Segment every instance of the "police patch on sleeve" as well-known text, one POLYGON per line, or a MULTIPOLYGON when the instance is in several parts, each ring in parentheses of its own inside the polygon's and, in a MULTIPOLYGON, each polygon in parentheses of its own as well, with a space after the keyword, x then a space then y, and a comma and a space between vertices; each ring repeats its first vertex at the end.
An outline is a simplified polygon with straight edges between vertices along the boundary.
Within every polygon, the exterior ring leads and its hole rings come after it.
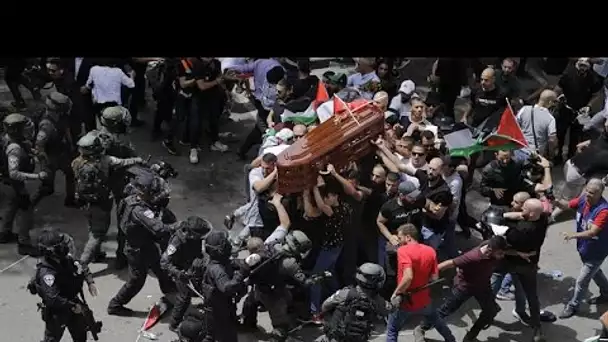
POLYGON ((155 215, 153 211, 149 210, 147 210, 142 214, 148 218, 153 219, 155 215))
POLYGON ((167 248, 167 254, 170 255, 174 254, 176 251, 176 250, 175 246, 171 245, 170 244, 167 248))
POLYGON ((50 287, 53 286, 55 279, 54 275, 50 274, 43 276, 43 280, 46 285, 50 287))

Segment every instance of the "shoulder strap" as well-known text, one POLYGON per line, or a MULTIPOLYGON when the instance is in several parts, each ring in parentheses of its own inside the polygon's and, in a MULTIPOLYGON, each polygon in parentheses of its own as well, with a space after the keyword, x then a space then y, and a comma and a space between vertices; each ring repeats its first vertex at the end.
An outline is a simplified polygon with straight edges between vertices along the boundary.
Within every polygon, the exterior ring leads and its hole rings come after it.
POLYGON ((534 114, 534 105, 532 105, 530 110, 531 122, 533 137, 535 148, 538 152, 539 148, 537 141, 537 136, 535 130, 534 117, 533 112, 534 114))

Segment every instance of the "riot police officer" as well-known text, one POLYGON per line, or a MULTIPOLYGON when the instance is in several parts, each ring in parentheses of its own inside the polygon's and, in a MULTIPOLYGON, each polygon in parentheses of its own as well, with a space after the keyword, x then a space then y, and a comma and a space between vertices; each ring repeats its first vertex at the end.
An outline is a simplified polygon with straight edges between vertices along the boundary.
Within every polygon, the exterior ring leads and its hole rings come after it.
MULTIPOLYGON (((128 128, 131 122, 131 116, 127 108, 120 106, 112 106, 104 109, 101 114, 100 119, 101 127, 96 132, 102 141, 106 154, 120 158, 126 158, 137 157, 136 151, 131 144, 120 139, 128 133, 128 128)), ((117 209, 119 203, 124 197, 124 188, 126 185, 125 168, 116 168, 111 170, 109 177, 109 183, 117 209)), ((118 244, 116 253, 115 268, 120 270, 127 266, 127 262, 124 253, 124 248, 125 240, 122 230, 118 226, 117 242, 118 244)), ((118 217, 118 212, 116 212, 117 222, 119 222, 118 217)))
POLYGON ((232 246, 225 231, 211 231, 205 239, 205 251, 209 256, 210 260, 203 278, 202 285, 205 298, 205 317, 207 332, 204 342, 234 342, 238 341, 236 329, 236 308, 235 297, 241 293, 245 293, 246 289, 243 281, 248 274, 249 269, 246 263, 232 263, 230 259, 232 246))
POLYGON ((76 181, 76 199, 83 204, 89 227, 89 238, 80 257, 81 262, 85 267, 95 258, 99 256, 101 244, 105 239, 111 222, 112 196, 108 183, 109 172, 113 168, 127 166, 142 162, 141 157, 122 159, 103 154, 103 147, 99 138, 94 134, 89 133, 79 139, 77 143, 80 155, 72 163, 76 181))
POLYGON ((6 161, 6 169, 2 177, 2 192, 6 198, 6 202, 2 216, 3 221, 0 242, 6 243, 18 240, 18 254, 36 256, 38 250, 32 246, 29 233, 33 225, 33 208, 28 191, 25 184, 26 180, 42 180, 47 178, 48 174, 44 171, 34 173, 35 165, 31 142, 33 138, 34 128, 34 123, 22 114, 9 114, 3 122, 6 134, 5 138, 4 157, 6 161), (16 223, 18 231, 18 237, 12 233, 13 223, 18 213, 20 214, 16 223))
POLYGON ((32 206, 37 205, 41 199, 54 193, 54 183, 56 171, 60 170, 64 173, 65 179, 65 205, 71 207, 75 206, 74 174, 71 165, 75 152, 73 149, 74 143, 71 136, 70 130, 69 115, 71 111, 72 103, 70 99, 65 95, 58 92, 53 92, 46 96, 45 103, 46 109, 38 125, 38 132, 36 137, 35 146, 38 159, 42 170, 48 172, 48 178, 42 181, 40 186, 32 198, 32 206))
POLYGON ((44 342, 59 342, 67 326, 74 342, 85 342, 87 338, 86 324, 83 315, 84 297, 79 298, 79 294, 83 296, 82 292, 83 282, 87 281, 89 292, 92 296, 96 296, 97 292, 92 275, 68 254, 69 250, 69 236, 52 229, 44 229, 38 238, 38 245, 43 257, 42 261, 38 263, 36 273, 28 285, 29 292, 39 295, 43 302, 39 305, 45 325, 45 333, 44 342))
POLYGON ((108 306, 108 314, 125 316, 132 315, 132 310, 124 307, 142 288, 146 281, 148 270, 152 270, 158 280, 161 290, 165 295, 174 292, 175 285, 167 273, 160 268, 160 252, 157 243, 161 239, 169 237, 178 223, 169 225, 164 223, 154 211, 152 202, 156 195, 161 189, 157 177, 152 177, 145 175, 140 175, 132 182, 138 192, 125 198, 120 202, 118 210, 120 222, 120 227, 125 235, 125 252, 129 266, 129 273, 128 280, 111 300, 108 306))
POLYGON ((308 287, 323 277, 308 278, 301 269, 298 261, 300 256, 308 252, 312 247, 312 242, 303 232, 295 230, 286 235, 284 244, 264 248, 263 240, 254 237, 249 239, 248 248, 251 254, 246 260, 247 264, 252 268, 248 283, 254 287, 243 304, 243 325, 248 328, 255 328, 257 324, 257 313, 258 303, 262 304, 268 311, 274 329, 271 334, 274 341, 284 341, 287 337, 290 321, 288 313, 288 308, 291 296, 286 287, 286 282, 290 279, 298 285, 308 287), (249 260, 256 258, 255 263, 249 260))
POLYGON ((324 331, 328 339, 337 342, 367 342, 373 329, 373 322, 379 315, 386 316, 391 311, 398 308, 380 296, 379 291, 383 288, 386 277, 384 270, 380 265, 372 263, 365 263, 358 268, 356 275, 356 286, 341 289, 327 299, 322 305, 322 315, 332 315, 325 319, 324 331))
POLYGON ((175 305, 171 315, 170 330, 176 331, 179 324, 182 320, 191 302, 192 292, 188 287, 192 274, 189 272, 194 260, 198 258, 204 258, 202 250, 202 239, 212 228, 211 223, 207 220, 197 216, 191 216, 181 223, 179 229, 171 237, 164 253, 162 254, 160 264, 162 269, 166 272, 174 279, 177 289, 177 293, 175 305))

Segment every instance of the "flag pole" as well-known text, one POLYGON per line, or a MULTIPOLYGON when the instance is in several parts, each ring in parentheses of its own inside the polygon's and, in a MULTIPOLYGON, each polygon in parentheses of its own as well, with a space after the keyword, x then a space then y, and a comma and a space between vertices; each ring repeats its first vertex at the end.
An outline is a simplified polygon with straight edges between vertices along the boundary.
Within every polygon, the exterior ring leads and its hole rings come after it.
POLYGON ((361 126, 360 122, 357 120, 353 113, 345 102, 339 97, 337 97, 342 103, 345 107, 349 114, 358 125, 359 126, 361 126))
MULTIPOLYGON (((508 98, 509 97, 505 97, 506 102, 513 116, 516 117, 516 114, 513 109, 508 98)), ((517 121, 518 120, 514 120, 519 129, 523 134, 521 127, 517 121)), ((524 147, 528 147, 528 145, 526 141, 522 141, 524 142, 520 142, 524 147)), ((534 128, 535 127, 531 128, 534 129, 534 128)))

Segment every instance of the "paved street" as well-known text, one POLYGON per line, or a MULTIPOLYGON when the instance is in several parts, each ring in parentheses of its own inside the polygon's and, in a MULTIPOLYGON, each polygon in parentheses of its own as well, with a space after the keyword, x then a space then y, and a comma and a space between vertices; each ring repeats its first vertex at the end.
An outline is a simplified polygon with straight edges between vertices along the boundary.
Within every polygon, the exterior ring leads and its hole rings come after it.
MULTIPOLYGON (((243 188, 243 162, 238 161, 234 153, 221 154, 204 148, 199 156, 201 162, 197 165, 188 164, 186 149, 182 147, 182 157, 168 156, 159 143, 150 143, 150 129, 153 105, 152 101, 143 117, 148 124, 133 131, 131 139, 142 156, 152 155, 152 161, 161 158, 173 164, 180 173, 178 179, 171 181, 173 190, 170 207, 180 219, 190 215, 199 215, 208 218, 218 229, 222 229, 222 220, 224 215, 244 203, 243 188)), ((1 341, 28 342, 41 340, 44 327, 36 308, 37 296, 30 295, 25 288, 35 269, 36 260, 32 258, 22 258, 17 254, 15 245, 0 245, 0 325, 1 341)), ((128 306, 138 312, 138 317, 122 318, 106 315, 106 307, 109 299, 117 292, 126 276, 126 271, 116 273, 105 263, 92 265, 100 295, 88 300, 98 319, 102 319, 104 326, 99 340, 117 342, 136 341, 139 329, 150 305, 161 296, 156 280, 151 276, 143 289, 128 306)), ((564 243, 559 232, 575 229, 573 220, 551 226, 544 246, 540 262, 541 272, 561 271, 564 275, 563 280, 554 280, 549 276, 541 275, 539 289, 542 307, 558 314, 572 287, 580 265, 574 242, 564 243)), ((80 251, 86 239, 87 229, 83 214, 78 209, 63 208, 63 182, 59 174, 56 186, 56 193, 42 201, 36 211, 35 222, 37 230, 46 225, 52 225, 70 233, 75 237, 80 251)), ((570 342, 581 341, 595 333, 598 317, 606 308, 589 307, 584 305, 579 316, 566 320, 543 325, 549 342, 570 342)), ((503 309, 497 318, 496 325, 481 333, 479 341, 531 341, 531 331, 515 321, 511 314, 513 302, 499 302, 503 309)), ((476 303, 472 301, 449 319, 450 326, 458 340, 462 339, 471 321, 479 312, 476 303)), ((234 132, 239 140, 243 139, 251 126, 254 113, 240 110, 232 115, 235 122, 226 123, 221 130, 234 132)), ((485 209, 486 203, 474 190, 468 193, 469 208, 475 216, 485 209)), ((168 330, 167 321, 163 322, 152 329, 155 334, 160 334, 159 341, 171 341, 175 336, 168 330)), ((301 341, 312 341, 322 333, 317 328, 305 328, 298 334, 301 341)), ((112 224, 110 241, 103 246, 110 256, 114 256, 116 226, 112 224)), ((239 341, 266 341, 261 335, 241 335, 239 341)), ((0 100, 10 100, 5 84, 0 83, 0 100)), ((267 330, 271 329, 266 313, 261 313, 260 325, 267 330)), ((384 327, 378 326, 379 335, 371 341, 384 341, 384 327)), ((428 334, 428 341, 441 341, 438 334, 433 331, 428 334)), ((226 142, 234 150, 239 145, 237 140, 226 142)), ((555 169, 554 174, 559 183, 561 179, 561 169, 555 169)), ((401 340, 408 341, 412 338, 407 330, 401 340)), ((475 243, 461 241, 462 249, 475 243)), ((591 285, 592 294, 598 294, 595 285, 591 285)), ((32 191, 38 183, 33 181, 30 187, 32 191)), ((71 341, 67 332, 64 341, 71 341)))

